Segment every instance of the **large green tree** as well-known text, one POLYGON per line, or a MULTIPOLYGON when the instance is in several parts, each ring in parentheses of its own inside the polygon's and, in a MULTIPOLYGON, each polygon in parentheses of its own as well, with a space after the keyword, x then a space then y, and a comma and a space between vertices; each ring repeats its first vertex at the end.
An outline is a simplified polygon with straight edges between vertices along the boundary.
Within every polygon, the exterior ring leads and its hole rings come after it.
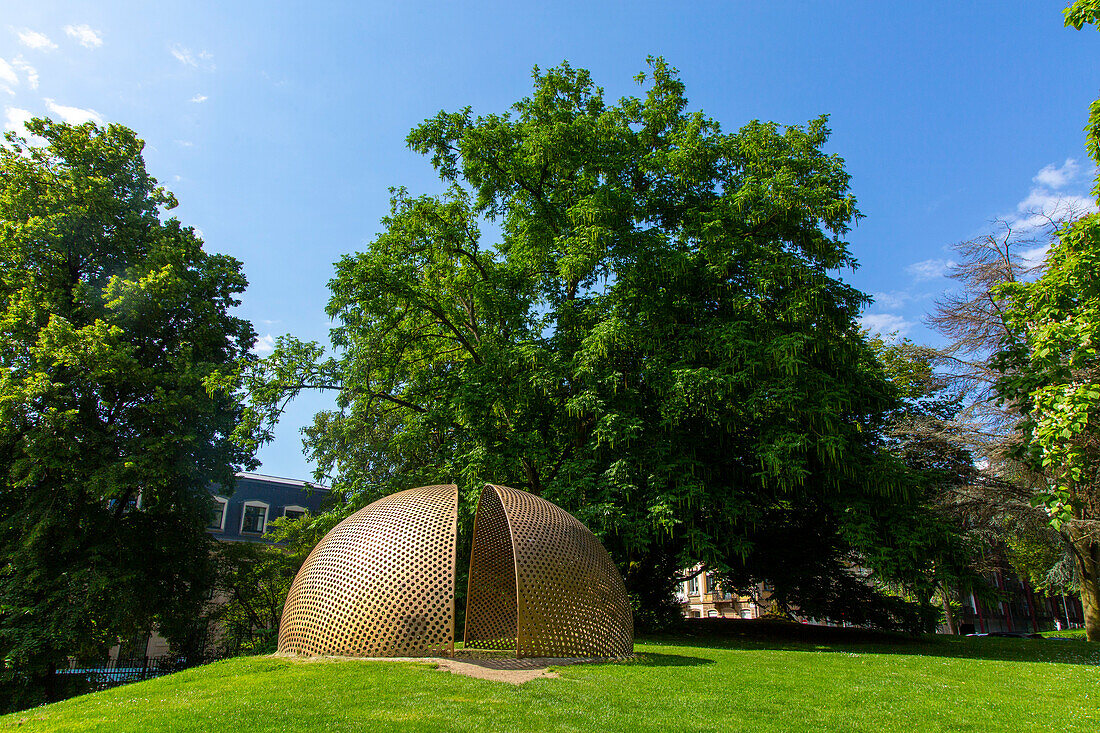
POLYGON ((256 542, 219 542, 213 554, 216 567, 215 596, 207 611, 207 620, 211 629, 208 647, 214 646, 218 654, 229 656, 245 653, 270 653, 275 652, 282 610, 291 584, 305 557, 284 548, 256 542))
POLYGON ((1088 639, 1100 641, 1100 434, 1097 430, 1100 414, 1100 293, 1100 215, 1091 215, 1064 227, 1049 254, 1046 270, 1035 282, 1009 283, 1000 289, 1008 301, 1006 321, 1012 331, 997 359, 1006 373, 998 386, 1003 398, 1022 413, 1020 454, 1031 460, 1049 481, 1037 491, 1036 502, 1047 509, 1053 524, 1067 531, 1073 552, 1088 639))
POLYGON ((534 74, 534 91, 504 114, 439 113, 410 132, 409 147, 431 157, 447 193, 417 197, 397 189, 382 233, 363 251, 339 261, 328 307, 336 356, 326 359, 320 346, 285 338, 250 377, 255 410, 250 428, 262 438, 288 398, 306 388, 338 389, 338 409, 321 413, 306 431, 306 446, 336 489, 350 493, 353 506, 412 484, 457 480, 471 506, 482 481, 493 480, 535 492, 570 509, 599 534, 620 564, 642 610, 666 612, 678 569, 701 563, 739 588, 770 579, 779 601, 811 614, 893 625, 922 623, 876 588, 876 581, 903 585, 925 601, 932 595, 920 572, 927 539, 914 530, 921 508, 907 470, 884 449, 885 416, 898 399, 855 323, 866 297, 840 280, 837 271, 855 265, 843 237, 858 215, 841 158, 823 151, 829 134, 824 117, 799 127, 753 122, 730 134, 701 112, 689 112, 683 82, 658 58, 639 79, 647 93, 609 103, 586 71, 565 65, 534 74))
POLYGON ((0 151, 0 687, 10 705, 60 694, 53 672, 69 655, 85 660, 101 657, 116 640, 147 632, 156 624, 180 648, 185 647, 190 624, 205 599, 210 576, 207 524, 211 509, 207 486, 212 482, 232 487, 234 470, 250 462, 252 456, 229 439, 242 409, 234 394, 214 386, 214 379, 237 370, 255 339, 250 323, 229 314, 246 284, 238 260, 205 252, 193 230, 161 215, 177 203, 145 170, 141 141, 124 126, 70 125, 35 119, 26 129, 44 142, 38 147, 10 133, 0 151))
POLYGON ((990 571, 1011 565, 1018 577, 1029 581, 1038 590, 1063 592, 1076 588, 1072 549, 1067 531, 1049 526, 1049 516, 1031 501, 1049 480, 1043 467, 1019 457, 1016 447, 1020 440, 1018 410, 998 400, 997 383, 1003 379, 996 356, 1006 342, 1016 339, 1005 317, 1009 302, 1003 294, 1005 284, 1034 280, 1045 265, 1023 255, 1050 245, 1058 228, 1088 212, 1075 206, 1055 213, 1033 212, 1048 219, 1045 227, 1016 230, 1007 222, 999 222, 991 233, 954 245, 955 264, 948 274, 957 286, 939 298, 928 321, 947 338, 948 345, 931 353, 934 380, 940 382, 958 406, 942 417, 914 421, 909 428, 920 445, 954 445, 969 464, 948 487, 952 514, 958 518, 981 550, 974 555, 977 567, 990 571))
MULTIPOLYGON (((1094 213, 1060 227, 1043 272, 1034 282, 1006 282, 996 293, 1005 300, 1004 319, 1008 331, 996 360, 1004 375, 997 386, 1003 401, 1023 416, 1018 455, 1029 460, 1047 479, 1037 492, 1036 503, 1046 509, 1054 525, 1067 531, 1072 549, 1088 639, 1100 641, 1100 431, 1100 358, 1096 349, 1100 336, 1100 214, 1094 213)), ((1100 1, 1078 0, 1064 11, 1066 25, 1080 30, 1087 24, 1100 26, 1100 1)), ((1093 160, 1100 164, 1100 99, 1092 103, 1086 128, 1087 148, 1093 160)), ((1100 176, 1093 191, 1100 196, 1100 176)))

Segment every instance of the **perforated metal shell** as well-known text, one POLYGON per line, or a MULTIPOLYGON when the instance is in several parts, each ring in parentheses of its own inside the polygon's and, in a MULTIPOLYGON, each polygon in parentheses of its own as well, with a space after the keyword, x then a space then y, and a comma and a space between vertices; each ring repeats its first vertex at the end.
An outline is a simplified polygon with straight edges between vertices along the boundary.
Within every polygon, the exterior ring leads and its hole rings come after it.
POLYGON ((623 657, 633 653, 633 617, 622 578, 602 544, 581 522, 554 504, 532 494, 507 487, 487 485, 482 493, 475 518, 464 640, 466 648, 515 649, 517 657, 568 656, 623 657))
POLYGON ((458 493, 455 484, 408 489, 380 499, 339 523, 315 547, 299 571, 288 594, 281 621, 278 648, 280 652, 313 655, 368 656, 430 656, 454 653, 454 603, 458 493))

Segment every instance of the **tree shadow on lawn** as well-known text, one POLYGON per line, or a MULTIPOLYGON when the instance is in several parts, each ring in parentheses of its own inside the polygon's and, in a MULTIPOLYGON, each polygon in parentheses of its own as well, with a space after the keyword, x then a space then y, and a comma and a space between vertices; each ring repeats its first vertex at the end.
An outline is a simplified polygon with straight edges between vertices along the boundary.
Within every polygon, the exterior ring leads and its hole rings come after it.
POLYGON ((676 654, 658 653, 646 651, 636 652, 635 659, 627 660, 622 663, 637 666, 672 667, 680 667, 697 666, 714 664, 716 660, 693 656, 676 654))
POLYGON ((641 640, 669 646, 685 645, 716 649, 771 650, 857 654, 885 654, 1021 662, 1049 662, 1100 667, 1100 643, 1074 640, 1036 639, 934 635, 916 636, 862 629, 830 627, 766 620, 712 619, 687 619, 679 628, 641 640))

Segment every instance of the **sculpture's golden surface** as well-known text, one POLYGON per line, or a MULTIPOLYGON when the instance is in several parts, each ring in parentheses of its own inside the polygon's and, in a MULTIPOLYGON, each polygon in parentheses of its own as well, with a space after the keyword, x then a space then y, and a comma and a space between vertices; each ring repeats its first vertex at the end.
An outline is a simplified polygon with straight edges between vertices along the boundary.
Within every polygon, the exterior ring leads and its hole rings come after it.
MULTIPOLYGON (((326 535, 303 564, 288 593, 280 627, 279 652, 295 654, 349 656, 424 656, 453 654, 455 575, 458 493, 455 485, 420 487, 388 496, 351 515, 326 535)), ((622 657, 632 654, 632 617, 623 581, 605 549, 586 527, 564 510, 530 493, 491 484, 483 489, 476 516, 470 568, 465 635, 466 648, 515 650, 517 657, 544 656, 622 657)))
POLYGON ((288 594, 281 621, 278 651, 308 655, 370 656, 428 656, 454 653, 454 603, 458 493, 454 484, 416 488, 390 495, 360 510, 337 525, 316 546, 299 571, 288 594))
POLYGON ((632 616, 622 577, 603 546, 581 522, 555 505, 532 494, 507 487, 489 485, 483 490, 477 511, 471 559, 465 633, 465 648, 515 649, 518 657, 547 656, 623 657, 633 654, 632 616))

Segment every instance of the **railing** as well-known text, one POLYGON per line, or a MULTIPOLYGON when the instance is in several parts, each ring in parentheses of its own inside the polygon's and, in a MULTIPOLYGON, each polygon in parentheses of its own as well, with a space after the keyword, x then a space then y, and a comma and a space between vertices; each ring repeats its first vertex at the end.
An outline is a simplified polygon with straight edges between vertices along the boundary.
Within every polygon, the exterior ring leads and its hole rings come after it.
POLYGON ((85 676, 89 684, 88 691, 102 690, 119 685, 148 679, 175 672, 186 668, 197 662, 188 662, 187 658, 176 656, 162 656, 160 657, 144 657, 115 659, 99 665, 84 665, 74 664, 66 669, 59 669, 58 674, 85 676))

